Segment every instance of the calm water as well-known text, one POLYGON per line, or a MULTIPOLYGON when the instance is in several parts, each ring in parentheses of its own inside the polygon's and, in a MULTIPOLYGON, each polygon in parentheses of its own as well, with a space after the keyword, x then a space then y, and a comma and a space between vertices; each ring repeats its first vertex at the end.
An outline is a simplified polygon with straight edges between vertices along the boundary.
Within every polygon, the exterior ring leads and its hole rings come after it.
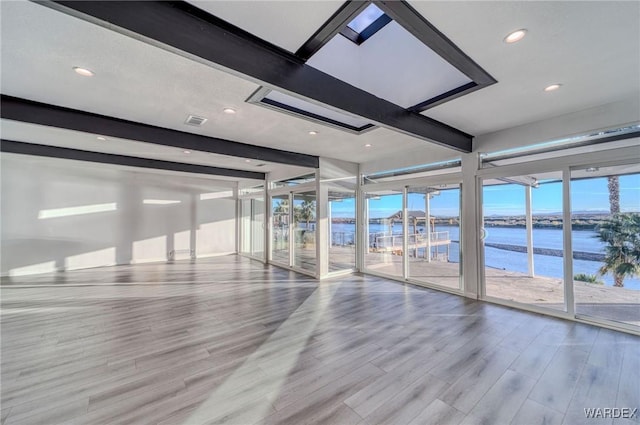
MULTIPOLYGON (((485 247, 485 265, 489 267, 526 273, 528 269, 526 253, 515 252, 495 248, 485 247)), ((526 246, 526 233, 524 228, 494 228, 488 227, 485 242, 492 243, 526 246)), ((563 259, 558 257, 534 254, 534 268, 536 275, 561 278, 563 274, 563 259)), ((574 251, 580 251, 598 253, 604 252, 604 244, 597 239, 595 232, 591 231, 581 230, 572 232, 572 243, 574 251)), ((534 247, 563 250, 562 229, 533 229, 533 235, 534 247)), ((332 228, 334 243, 353 243, 355 226, 351 224, 333 223, 332 228)), ((573 259, 574 273, 596 274, 602 263, 598 262, 573 259)), ((449 231, 451 240, 459 241, 459 227, 453 226, 437 225, 435 232, 449 231)), ((389 225, 371 224, 369 228, 369 233, 389 233, 389 225)), ((625 278, 625 287, 633 289, 640 289, 640 278, 625 278)), ((455 242, 450 245, 450 261, 456 261, 459 257, 459 243, 455 242)), ((393 235, 402 235, 402 224, 393 224, 393 235)), ((609 275, 600 278, 607 285, 613 285, 613 278, 609 275)), ((418 229, 424 231, 424 227, 418 225, 418 229)))

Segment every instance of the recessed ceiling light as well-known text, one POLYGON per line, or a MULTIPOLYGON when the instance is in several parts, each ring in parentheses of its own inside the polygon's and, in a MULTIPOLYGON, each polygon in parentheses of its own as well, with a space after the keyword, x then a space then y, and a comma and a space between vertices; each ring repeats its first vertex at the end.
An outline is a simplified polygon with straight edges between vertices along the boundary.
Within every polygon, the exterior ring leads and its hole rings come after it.
POLYGON ((78 74, 82 76, 91 77, 95 75, 96 74, 92 71, 88 69, 79 67, 73 67, 73 70, 78 74))
POLYGON ((318 134, 318 132, 316 131, 312 131, 314 130, 310 131, 309 130, 308 134, 313 136, 318 134))
POLYGON ((599 168, 597 167, 590 167, 585 170, 587 172, 595 172, 599 171, 599 168))
POLYGON ((232 108, 226 107, 228 108, 224 108, 223 111, 226 114, 235 114, 236 112, 236 110, 232 108))
POLYGON ((190 154, 192 152, 188 150, 184 150, 183 153, 188 154, 190 154))
POLYGON ((364 146, 368 148, 372 146, 372 145, 368 143, 364 145, 364 146))
POLYGON ((106 138, 102 136, 98 136, 97 139, 97 140, 101 141, 105 141, 107 140, 106 138))
POLYGON ((252 161, 249 159, 245 159, 246 164, 247 163, 250 163, 252 161))
POLYGON ((518 42, 519 41, 523 39, 527 32, 527 30, 525 29, 521 29, 514 31, 509 34, 504 38, 504 42, 509 44, 518 42))
POLYGON ((547 92, 549 92, 557 90, 563 85, 558 83, 557 84, 553 84, 546 87, 545 87, 544 91, 547 92))

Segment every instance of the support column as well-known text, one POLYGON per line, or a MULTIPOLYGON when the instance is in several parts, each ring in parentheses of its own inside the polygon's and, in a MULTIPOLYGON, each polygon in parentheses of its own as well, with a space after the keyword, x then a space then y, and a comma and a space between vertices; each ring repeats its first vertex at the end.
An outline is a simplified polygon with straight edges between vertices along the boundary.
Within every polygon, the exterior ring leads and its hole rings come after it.
POLYGON ((272 246, 272 211, 269 188, 270 180, 269 173, 265 177, 263 196, 264 194, 264 222, 263 227, 264 243, 263 247, 264 251, 263 257, 265 264, 270 262, 272 258, 271 252, 272 246))
POLYGON ((362 223, 361 242, 359 246, 359 253, 360 251, 359 260, 360 262, 359 267, 359 271, 364 270, 365 266, 365 260, 366 256, 369 252, 370 247, 369 210, 370 199, 365 197, 364 193, 360 192, 363 195, 361 196, 362 202, 362 223))
POLYGON ((316 172, 317 191, 316 194, 316 227, 315 231, 317 264, 316 265, 316 277, 320 279, 326 276, 329 272, 329 251, 330 235, 328 232, 331 226, 330 222, 331 218, 328 195, 328 184, 321 180, 321 171, 319 168, 316 172))
POLYGON ((574 283, 573 278, 573 261, 572 238, 572 225, 571 202, 571 170, 567 167, 563 172, 563 245, 564 287, 565 309, 571 317, 575 317, 574 283))
POLYGON ((236 182, 232 190, 232 195, 235 202, 235 228, 236 232, 235 243, 235 254, 239 254, 241 247, 241 240, 240 240, 242 232, 241 229, 241 225, 242 217, 240 216, 241 212, 239 194, 239 182, 236 182))
POLYGON ((192 262, 196 260, 197 256, 197 241, 198 219, 198 206, 199 198, 197 194, 193 193, 190 196, 190 239, 190 258, 192 262))
POLYGON ((462 154, 462 169, 463 181, 462 185, 461 226, 461 245, 463 280, 463 287, 465 296, 476 299, 480 297, 481 293, 481 281, 479 264, 482 264, 479 259, 480 255, 480 234, 482 226, 481 205, 481 197, 482 191, 478 184, 476 174, 479 167, 478 153, 462 154))
POLYGON ((432 237, 431 233, 430 210, 430 193, 427 192, 425 195, 425 215, 426 215, 425 219, 426 235, 427 237, 425 257, 427 262, 431 262, 431 237, 432 237))
POLYGON ((331 201, 327 198, 327 214, 328 236, 328 245, 329 249, 331 248, 333 240, 332 231, 332 205, 331 201))
POLYGON ((403 187, 402 219, 403 241, 402 255, 403 277, 405 279, 409 278, 408 255, 408 249, 409 245, 408 236, 408 192, 407 187, 403 187))
POLYGON ((525 186, 526 206, 526 226, 527 248, 528 272, 529 277, 534 277, 534 264, 533 241, 533 232, 532 209, 532 186, 525 186))

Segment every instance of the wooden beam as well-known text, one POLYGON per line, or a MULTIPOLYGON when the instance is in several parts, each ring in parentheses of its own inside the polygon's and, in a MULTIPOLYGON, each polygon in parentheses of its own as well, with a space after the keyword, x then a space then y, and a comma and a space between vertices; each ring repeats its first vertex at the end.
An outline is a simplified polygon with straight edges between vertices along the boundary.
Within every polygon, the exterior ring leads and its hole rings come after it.
POLYGON ((73 160, 150 169, 173 171, 239 178, 265 180, 265 174, 257 172, 222 168, 202 165, 182 163, 112 154, 95 152, 38 144, 20 142, 2 139, 0 146, 0 152, 73 160))
MULTIPOLYGON (((54 1, 76 16, 83 16, 99 20, 214 64, 260 81, 272 88, 279 88, 371 120, 379 125, 453 149, 464 152, 471 152, 472 136, 445 124, 408 110, 353 86, 305 64, 304 60, 247 32, 205 12, 186 2, 146 1, 54 1)), ((395 83, 392 76, 388 84, 395 83)))
POLYGON ((2 95, 0 99, 0 117, 7 119, 91 133, 101 135, 121 138, 190 150, 196 150, 225 155, 313 168, 319 168, 319 158, 315 156, 291 152, 237 142, 228 140, 189 133, 139 123, 67 108, 36 102, 10 96, 2 95))

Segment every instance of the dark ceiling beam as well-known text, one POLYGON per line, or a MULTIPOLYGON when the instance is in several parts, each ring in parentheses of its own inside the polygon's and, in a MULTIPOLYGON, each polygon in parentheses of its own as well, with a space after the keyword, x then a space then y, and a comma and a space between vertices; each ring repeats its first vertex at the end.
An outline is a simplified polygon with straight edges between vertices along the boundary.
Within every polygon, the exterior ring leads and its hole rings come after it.
POLYGON ((257 172, 222 168, 202 165, 182 163, 112 154, 94 152, 54 146, 20 142, 2 139, 0 146, 0 152, 72 160, 96 163, 151 169, 193 173, 216 176, 223 176, 236 178, 264 180, 266 174, 257 172))
POLYGON ((389 0, 372 0, 375 4, 395 21, 441 57, 468 77, 477 85, 482 87, 493 84, 497 82, 494 78, 467 55, 441 32, 405 1, 389 0))
POLYGON ((190 150, 195 150, 219 154, 298 166, 318 168, 319 164, 319 157, 315 156, 285 151, 222 139, 178 131, 86 112, 32 101, 14 97, 2 95, 0 99, 0 114, 2 118, 42 125, 50 126, 95 134, 144 142, 190 150))
MULTIPOLYGON (((219 19, 185 2, 147 1, 56 1, 56 3, 78 13, 86 15, 132 32, 178 50, 260 81, 274 88, 279 88, 371 120, 383 126, 463 152, 471 152, 472 136, 454 128, 384 100, 304 64, 304 60, 292 54, 219 19)), ((389 84, 395 84, 391 76, 389 84)))
POLYGON ((347 24, 353 20, 358 14, 368 6, 369 2, 360 0, 346 1, 307 41, 296 51, 295 55, 306 61, 331 39, 345 28, 347 24))

